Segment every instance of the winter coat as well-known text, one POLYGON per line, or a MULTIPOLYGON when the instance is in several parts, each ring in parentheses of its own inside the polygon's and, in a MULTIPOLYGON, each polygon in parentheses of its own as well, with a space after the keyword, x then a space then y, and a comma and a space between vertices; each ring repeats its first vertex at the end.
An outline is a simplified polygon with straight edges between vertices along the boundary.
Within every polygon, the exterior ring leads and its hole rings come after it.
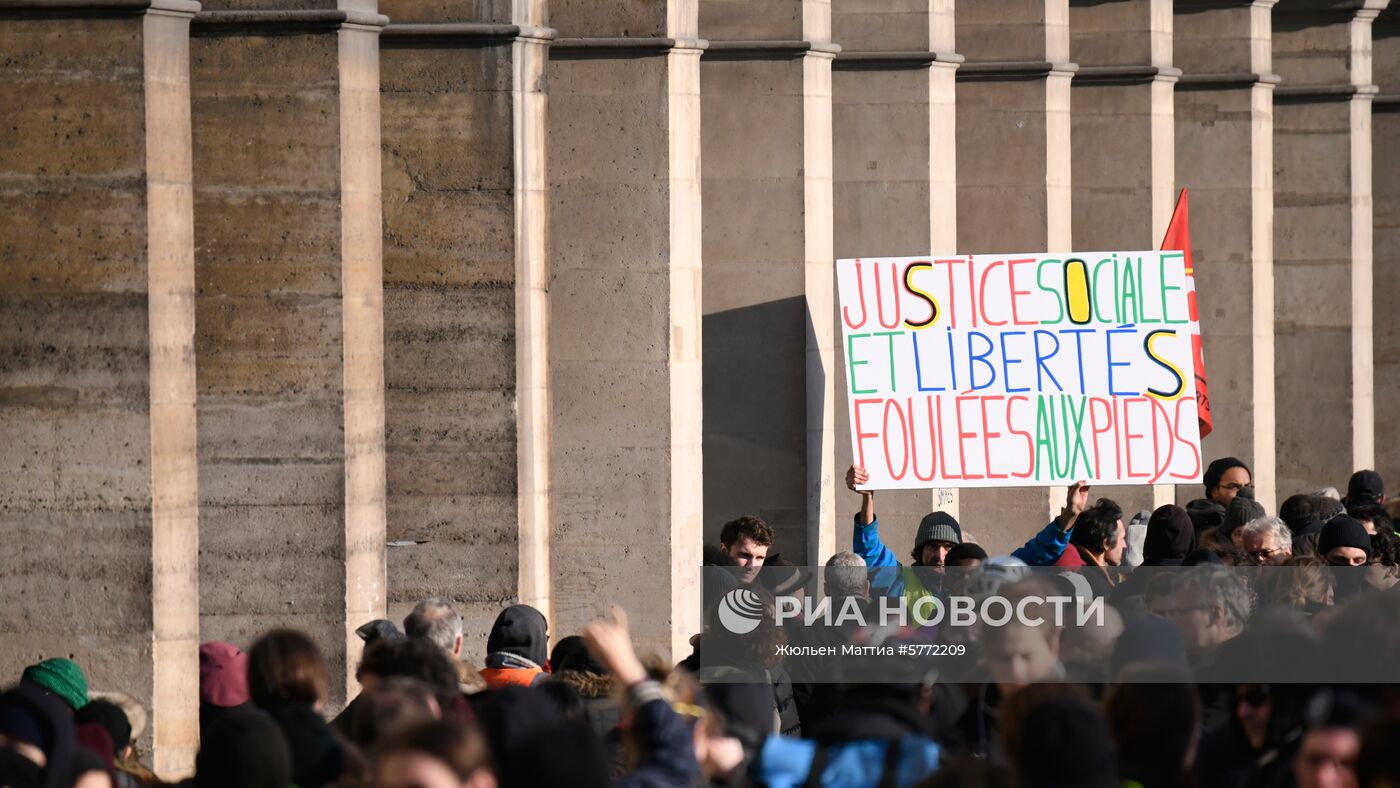
POLYGON ((713 664, 702 665, 700 654, 704 639, 702 635, 692 639, 693 653, 677 665, 695 674, 702 682, 715 680, 716 675, 726 675, 725 681, 732 683, 767 683, 772 687, 776 708, 779 718, 779 732, 794 736, 801 735, 801 723, 793 680, 782 662, 760 670, 756 667, 740 666, 729 667, 713 664), (736 678, 735 673, 744 675, 742 679, 736 678))
POLYGON ((878 517, 868 524, 861 524, 857 514, 854 522, 852 551, 864 559, 870 572, 871 594, 905 598, 911 604, 918 599, 931 595, 938 590, 938 578, 928 576, 926 572, 916 572, 900 563, 895 554, 883 542, 879 534, 878 517))
POLYGON ((690 728, 663 698, 660 686, 655 681, 644 681, 628 690, 628 701, 633 710, 632 732, 640 743, 644 754, 639 764, 633 771, 614 783, 615 788, 689 788, 700 780, 699 768, 695 757, 690 728))
POLYGON ((1087 581, 1090 588, 1096 597, 1105 597, 1111 594, 1116 584, 1115 580, 1106 567, 1098 565, 1083 549, 1071 544, 1053 564, 1058 567, 1073 570, 1087 581))
POLYGON ((611 676, 605 676, 583 671, 565 670, 551 675, 551 680, 563 683, 571 687, 579 696, 587 714, 590 726, 600 738, 606 737, 619 723, 621 710, 618 702, 614 695, 615 682, 611 676))
POLYGON ((293 781, 296 785, 306 787, 328 785, 338 781, 345 768, 345 755, 339 741, 328 724, 309 706, 297 704, 283 704, 264 709, 281 730, 291 752, 292 760, 293 781))
POLYGON ((1022 560, 1029 566, 1045 566, 1054 565, 1059 557, 1065 553, 1068 546, 1071 532, 1062 529, 1057 521, 1051 521, 1021 547, 1012 552, 1010 556, 1022 560))

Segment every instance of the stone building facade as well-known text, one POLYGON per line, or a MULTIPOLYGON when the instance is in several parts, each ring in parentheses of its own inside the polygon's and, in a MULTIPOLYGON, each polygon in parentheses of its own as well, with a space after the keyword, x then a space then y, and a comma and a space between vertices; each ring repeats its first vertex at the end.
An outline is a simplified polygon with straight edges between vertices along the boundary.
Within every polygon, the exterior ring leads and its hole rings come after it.
MULTIPOLYGON (((1188 187, 1215 430, 1204 451, 1251 462, 1265 506, 1371 466, 1400 482, 1400 414, 1386 395, 1400 387, 1400 11, 1376 0, 820 0, 0 0, 0 564, 0 677, 44 656, 74 655, 99 689, 124 689, 151 705, 156 766, 166 775, 188 771, 197 745, 197 642, 224 638, 245 646, 269 626, 300 627, 324 645, 332 667, 332 706, 355 693, 356 626, 440 594, 460 605, 478 651, 495 612, 514 599, 541 607, 557 635, 574 632, 609 602, 628 607, 641 645, 683 656, 699 623, 696 565, 722 521, 752 511, 774 524, 783 556, 819 562, 847 541, 852 500, 839 478, 850 457, 835 320, 833 259, 843 256, 1156 247, 1180 187, 1188 187)), ((951 508, 988 547, 1004 551, 1048 518, 1061 489, 894 492, 880 499, 889 542, 904 545, 924 511, 951 508)), ((1198 488, 1110 488, 1131 510, 1197 496, 1198 488)))

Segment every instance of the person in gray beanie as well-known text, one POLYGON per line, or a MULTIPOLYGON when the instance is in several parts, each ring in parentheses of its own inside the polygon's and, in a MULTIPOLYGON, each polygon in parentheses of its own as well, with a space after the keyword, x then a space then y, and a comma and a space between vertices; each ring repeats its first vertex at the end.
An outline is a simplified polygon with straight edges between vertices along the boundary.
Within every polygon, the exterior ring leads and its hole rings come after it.
POLYGON ((1223 522, 1220 528, 1220 534, 1228 539, 1237 548, 1242 549, 1243 545, 1240 530, 1250 521, 1266 516, 1266 511, 1262 505, 1253 500, 1252 491, 1244 487, 1227 505, 1223 522))

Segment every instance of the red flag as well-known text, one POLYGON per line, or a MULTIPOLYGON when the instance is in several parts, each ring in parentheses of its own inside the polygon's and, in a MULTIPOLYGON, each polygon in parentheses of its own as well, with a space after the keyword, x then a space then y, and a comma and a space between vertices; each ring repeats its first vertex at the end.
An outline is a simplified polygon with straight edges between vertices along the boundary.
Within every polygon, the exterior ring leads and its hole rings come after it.
POLYGON ((1194 281, 1194 268, 1191 250, 1187 190, 1183 187, 1161 246, 1162 251, 1180 251, 1184 252, 1185 274, 1194 284, 1188 298, 1189 317, 1192 324, 1192 350, 1200 436, 1204 437, 1212 431, 1212 420, 1209 401, 1194 281))

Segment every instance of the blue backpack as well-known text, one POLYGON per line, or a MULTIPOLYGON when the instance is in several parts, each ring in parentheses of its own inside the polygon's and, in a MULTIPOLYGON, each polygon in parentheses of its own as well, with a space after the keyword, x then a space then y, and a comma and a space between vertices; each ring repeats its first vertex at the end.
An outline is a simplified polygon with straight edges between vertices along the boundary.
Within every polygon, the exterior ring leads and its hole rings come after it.
POLYGON ((921 736, 910 736, 896 740, 866 740, 823 746, 814 741, 770 735, 765 741, 752 767, 753 779, 768 788, 797 788, 801 786, 831 788, 861 788, 868 786, 899 788, 915 785, 938 768, 940 752, 939 744, 921 736))

